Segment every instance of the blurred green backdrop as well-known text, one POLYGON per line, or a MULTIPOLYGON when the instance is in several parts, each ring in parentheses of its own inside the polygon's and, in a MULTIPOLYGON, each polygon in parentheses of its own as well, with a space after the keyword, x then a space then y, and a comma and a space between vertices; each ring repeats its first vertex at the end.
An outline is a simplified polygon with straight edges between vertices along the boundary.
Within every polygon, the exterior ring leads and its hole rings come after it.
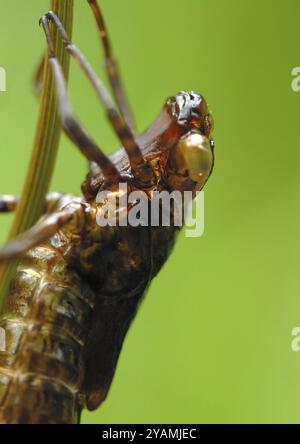
MULTIPOLYGON (((146 127, 158 112, 167 96, 183 89, 200 91, 208 99, 215 121, 216 159, 215 171, 206 188, 206 225, 204 237, 197 239, 181 237, 171 258, 153 284, 127 337, 109 397, 100 410, 83 415, 84 423, 179 423, 300 422, 300 355, 291 351, 291 329, 300 325, 300 204, 299 200, 300 184, 299 166, 300 158, 300 95, 291 90, 291 68, 300 65, 299 27, 300 3, 296 0, 286 0, 283 4, 274 1, 206 0, 143 0, 101 0, 130 98, 135 110, 140 131, 146 127)), ((30 83, 34 67, 44 47, 44 37, 38 25, 39 16, 48 9, 49 0, 8 2, 0 0, 0 65, 7 70, 7 93, 0 93, 1 162, 0 193, 20 193, 31 149, 38 106, 31 92, 30 83)), ((74 107, 86 126, 108 153, 117 148, 118 144, 104 118, 101 107, 83 75, 72 62, 70 89, 74 107)), ((63 136, 52 190, 78 192, 87 164, 63 136)), ((103 78, 101 53, 93 19, 85 0, 75 0, 74 41, 80 46, 103 78)), ((0 241, 4 242, 12 220, 10 216, 1 216, 0 241)))

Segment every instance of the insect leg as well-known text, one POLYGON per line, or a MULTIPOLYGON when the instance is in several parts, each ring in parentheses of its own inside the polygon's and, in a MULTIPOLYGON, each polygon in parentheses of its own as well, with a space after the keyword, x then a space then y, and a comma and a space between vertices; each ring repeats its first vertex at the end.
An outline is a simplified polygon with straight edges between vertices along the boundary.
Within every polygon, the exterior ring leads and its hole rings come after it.
POLYGON ((119 109, 124 119, 127 123, 130 128, 134 131, 135 127, 133 115, 129 104, 124 91, 119 73, 118 66, 116 61, 113 56, 111 45, 103 15, 99 6, 96 0, 87 0, 91 8, 95 18, 99 32, 100 38, 104 49, 105 59, 105 66, 106 70, 111 86, 113 93, 115 99, 119 109))
POLYGON ((70 223, 76 223, 76 216, 82 216, 83 208, 81 204, 74 204, 66 207, 62 210, 56 213, 51 214, 47 216, 40 222, 14 239, 8 242, 4 247, 0 249, 0 263, 6 261, 16 259, 24 255, 31 249, 47 240, 52 236, 60 229, 70 223))
POLYGON ((33 80, 33 87, 34 93, 38 96, 40 96, 41 91, 42 87, 43 76, 45 60, 45 59, 44 55, 39 62, 36 69, 33 80))
POLYGON ((3 213, 14 212, 18 203, 19 200, 17 196, 9 195, 0 195, 0 213, 3 213))
MULTIPOLYGON (((19 198, 18 196, 10 195, 0 195, 0 213, 3 213, 14 212, 19 202, 19 198)), ((63 196, 61 193, 53 192, 54 193, 49 193, 46 197, 44 206, 44 210, 45 212, 51 210, 51 208, 55 206, 62 197, 63 196)))
POLYGON ((102 151, 94 141, 88 134, 74 114, 70 106, 66 83, 61 65, 55 55, 54 49, 48 25, 48 20, 46 17, 42 17, 41 22, 45 32, 49 49, 49 62, 55 79, 59 110, 63 129, 69 137, 77 146, 85 157, 90 161, 94 161, 101 169, 106 179, 111 180, 119 178, 119 173, 117 169, 111 161, 102 151))
POLYGON ((115 107, 109 95, 104 86, 91 67, 83 55, 76 46, 72 44, 58 17, 53 12, 49 12, 47 15, 42 17, 41 22, 47 37, 50 55, 50 60, 55 61, 55 57, 51 38, 48 25, 48 20, 50 20, 54 23, 61 35, 67 50, 73 58, 77 61, 79 65, 84 71, 97 93, 105 108, 110 122, 126 151, 133 172, 136 178, 142 182, 147 184, 152 181, 154 174, 150 165, 146 162, 130 128, 126 123, 123 118, 115 107))

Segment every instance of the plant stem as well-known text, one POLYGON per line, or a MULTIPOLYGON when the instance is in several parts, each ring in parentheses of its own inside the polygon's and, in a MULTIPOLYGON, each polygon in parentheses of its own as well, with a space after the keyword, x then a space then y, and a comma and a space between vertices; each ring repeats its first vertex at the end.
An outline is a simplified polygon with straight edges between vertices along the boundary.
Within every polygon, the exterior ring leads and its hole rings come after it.
MULTIPOLYGON (((48 61, 47 54, 45 58, 43 84, 41 94, 39 115, 31 157, 20 201, 17 208, 15 217, 12 228, 9 235, 10 239, 14 238, 19 234, 25 231, 37 222, 42 213, 45 196, 48 191, 55 164, 61 131, 56 98, 54 81, 48 61)), ((74 0, 51 0, 50 9, 56 13, 60 18, 68 33, 71 37, 72 32, 72 28, 74 4, 74 0)), ((2 265, 0 272, 0 313, 10 284, 11 280, 15 274, 18 263, 18 261, 13 261, 2 265)), ((55 29, 51 26, 56 52, 58 59, 62 65, 64 73, 67 80, 69 69, 69 54, 64 50, 62 41, 59 37, 55 29)))

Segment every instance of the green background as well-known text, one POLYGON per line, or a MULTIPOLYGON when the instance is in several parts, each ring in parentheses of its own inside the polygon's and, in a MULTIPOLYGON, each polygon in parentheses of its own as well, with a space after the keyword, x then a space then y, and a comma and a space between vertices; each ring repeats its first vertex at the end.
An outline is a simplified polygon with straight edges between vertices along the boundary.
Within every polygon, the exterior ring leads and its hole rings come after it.
MULTIPOLYGON (((291 351, 291 330, 300 325, 300 204, 299 200, 300 184, 299 166, 300 156, 300 95, 291 90, 291 69, 300 65, 299 0, 288 0, 284 2, 227 0, 150 0, 102 0, 103 8, 140 130, 148 126, 158 112, 167 96, 184 89, 200 91, 207 98, 215 120, 216 162, 215 169, 206 189, 206 223, 204 237, 197 239, 181 237, 171 258, 154 282, 127 337, 109 397, 100 410, 82 416, 85 423, 179 423, 300 422, 300 354, 291 351)), ((38 26, 39 16, 48 9, 48 0, 1 1, 0 30, 0 65, 7 70, 7 93, 0 93, 0 132, 1 156, 0 193, 20 193, 30 155, 38 107, 30 89, 31 75, 44 46, 44 38, 38 26)), ((86 126, 108 153, 119 146, 105 119, 101 107, 83 75, 72 62, 70 89, 74 107, 86 126)), ((86 162, 63 136, 51 190, 78 192, 85 173, 86 162)), ((103 78, 101 52, 93 19, 85 0, 75 0, 74 38, 103 78)), ((12 220, 10 216, 1 216, 0 239, 3 243, 12 220)))

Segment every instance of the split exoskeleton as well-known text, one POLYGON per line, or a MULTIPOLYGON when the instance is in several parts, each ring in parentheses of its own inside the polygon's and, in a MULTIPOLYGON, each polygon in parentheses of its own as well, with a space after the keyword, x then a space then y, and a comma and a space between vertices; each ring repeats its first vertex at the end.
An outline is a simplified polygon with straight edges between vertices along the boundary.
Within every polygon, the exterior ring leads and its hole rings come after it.
MULTIPOLYGON (((124 338, 148 285, 167 259, 179 228, 172 223, 168 226, 98 226, 97 217, 104 203, 96 197, 103 191, 118 197, 120 184, 126 184, 129 191, 145 191, 150 204, 154 191, 190 191, 194 195, 201 190, 212 172, 214 161, 213 142, 211 138, 212 120, 204 98, 195 92, 181 92, 169 98, 153 124, 142 135, 136 135, 133 116, 125 96, 111 49, 105 24, 96 0, 88 0, 96 20, 105 54, 105 65, 116 105, 97 76, 80 51, 69 39, 58 17, 52 11, 42 17, 40 22, 47 39, 49 60, 55 81, 62 128, 90 163, 90 170, 82 186, 83 197, 53 193, 46 197, 43 217, 36 225, 0 250, 0 262, 21 258, 16 277, 12 283, 0 321, 0 326, 6 333, 6 350, 0 353, 0 423, 76 423, 79 419, 82 408, 96 409, 105 398, 113 377, 124 338), (108 119, 123 148, 108 158, 83 127, 71 108, 62 69, 56 57, 49 29, 49 22, 53 23, 59 32, 67 50, 86 74, 106 110, 108 119)), ((15 197, 7 195, 0 197, 0 212, 13 211, 18 203, 15 197)))

